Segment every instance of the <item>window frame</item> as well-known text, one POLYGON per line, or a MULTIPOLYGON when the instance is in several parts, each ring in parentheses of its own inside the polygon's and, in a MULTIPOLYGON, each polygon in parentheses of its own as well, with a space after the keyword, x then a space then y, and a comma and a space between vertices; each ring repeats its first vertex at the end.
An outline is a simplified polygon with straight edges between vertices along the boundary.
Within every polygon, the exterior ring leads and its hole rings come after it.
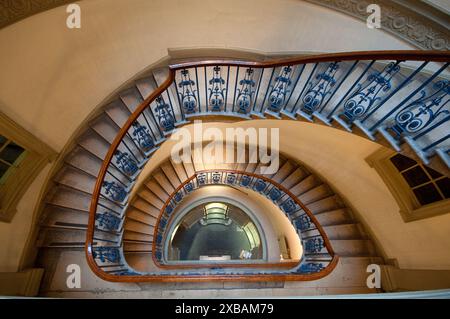
POLYGON ((432 203, 424 205, 420 204, 420 203, 413 192, 412 189, 390 159, 396 152, 385 147, 384 146, 367 157, 366 162, 373 168, 374 168, 387 186, 400 208, 399 213, 405 222, 409 222, 419 220, 450 213, 450 199, 445 199, 432 203))
POLYGON ((16 123, 0 110, 0 135, 24 148, 25 155, 13 172, 9 172, 4 184, 0 185, 0 222, 11 222, 17 211, 17 205, 23 195, 42 169, 49 163, 53 162, 57 157, 57 152, 45 143, 16 123))

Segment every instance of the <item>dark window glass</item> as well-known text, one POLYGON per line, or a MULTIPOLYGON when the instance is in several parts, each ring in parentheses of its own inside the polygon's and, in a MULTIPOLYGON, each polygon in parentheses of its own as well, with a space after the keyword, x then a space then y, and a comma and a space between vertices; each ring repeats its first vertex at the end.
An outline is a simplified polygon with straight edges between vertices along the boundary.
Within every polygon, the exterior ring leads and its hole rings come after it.
POLYGON ((0 148, 6 143, 7 139, 4 137, 0 135, 0 148))
POLYGON ((446 198, 450 198, 450 179, 448 178, 444 178, 437 181, 436 182, 436 183, 443 194, 446 198))
POLYGON ((0 180, 9 168, 9 166, 2 162, 0 162, 0 180))
POLYGON ((407 182, 411 187, 414 187, 427 182, 429 181, 429 177, 428 177, 423 169, 419 166, 417 166, 407 171, 402 173, 403 176, 407 182))
POLYGON ((0 154, 0 158, 5 161, 9 163, 14 164, 15 162, 18 158, 24 151, 24 149, 18 145, 12 142, 10 142, 3 150, 0 154))
POLYGON ((430 183, 430 184, 425 185, 413 190, 414 193, 421 205, 424 205, 432 203, 437 201, 442 200, 442 198, 434 184, 430 183))
POLYGON ((425 167, 430 176, 434 179, 436 179, 443 176, 442 174, 426 166, 425 167))
POLYGON ((416 161, 412 159, 407 157, 400 154, 397 154, 390 159, 391 161, 394 165, 399 171, 402 171, 413 166, 417 164, 417 162, 416 161))

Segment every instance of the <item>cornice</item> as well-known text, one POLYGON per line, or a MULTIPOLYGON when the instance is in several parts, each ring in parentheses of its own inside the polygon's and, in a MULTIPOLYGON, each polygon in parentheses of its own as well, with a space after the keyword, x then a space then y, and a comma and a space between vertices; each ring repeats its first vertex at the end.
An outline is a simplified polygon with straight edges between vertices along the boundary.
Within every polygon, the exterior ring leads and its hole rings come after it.
POLYGON ((393 35, 402 39, 418 48, 426 50, 450 50, 450 30, 449 23, 450 19, 449 15, 426 2, 415 0, 303 0, 305 1, 329 8, 357 18, 362 21, 366 21, 369 14, 366 9, 369 4, 378 4, 381 9, 381 29, 393 35))

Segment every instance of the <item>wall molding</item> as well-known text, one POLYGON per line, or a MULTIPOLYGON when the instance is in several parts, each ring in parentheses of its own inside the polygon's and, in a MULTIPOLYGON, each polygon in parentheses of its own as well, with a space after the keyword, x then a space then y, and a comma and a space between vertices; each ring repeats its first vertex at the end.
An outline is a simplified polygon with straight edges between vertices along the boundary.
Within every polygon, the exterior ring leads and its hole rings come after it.
POLYGON ((5 296, 13 296, 30 297, 34 297, 38 295, 40 286, 44 273, 44 269, 40 268, 33 268, 18 272, 12 272, 0 273, 0 281, 3 285, 0 285, 0 295, 5 296))
POLYGON ((305 1, 335 10, 351 16, 363 21, 366 21, 369 15, 366 11, 368 4, 378 4, 381 9, 381 30, 385 31, 397 37, 402 39, 418 48, 426 50, 450 50, 450 27, 448 14, 425 2, 398 0, 303 0, 305 1))
POLYGON ((449 207, 450 199, 446 199, 425 205, 421 205, 414 195, 410 187, 395 167, 391 162, 390 158, 397 153, 384 147, 382 147, 367 157, 366 161, 371 167, 375 169, 390 191, 400 208, 399 212, 405 222, 410 222, 423 219, 450 213, 449 207))
POLYGON ((38 174, 47 164, 56 161, 58 154, 52 148, 19 125, 0 111, 0 134, 8 139, 13 141, 25 149, 26 154, 24 159, 20 163, 10 177, 9 175, 4 185, 0 185, 0 221, 5 222, 10 222, 17 211, 16 207, 19 201, 38 174))
MULTIPOLYGON (((449 14, 424 1, 392 0, 302 0, 337 11, 356 18, 365 22, 369 14, 365 11, 368 5, 374 3, 380 5, 382 13, 382 30, 402 39, 418 48, 426 50, 450 50, 450 31, 449 14)), ((68 0, 16 0, 12 1, 0 1, 0 28, 2 28, 39 13, 70 3, 75 2, 68 0)))
POLYGON ((388 265, 381 265, 381 283, 383 291, 388 292, 422 291, 428 290, 449 289, 450 287, 450 270, 413 269, 401 269, 397 267, 388 265))

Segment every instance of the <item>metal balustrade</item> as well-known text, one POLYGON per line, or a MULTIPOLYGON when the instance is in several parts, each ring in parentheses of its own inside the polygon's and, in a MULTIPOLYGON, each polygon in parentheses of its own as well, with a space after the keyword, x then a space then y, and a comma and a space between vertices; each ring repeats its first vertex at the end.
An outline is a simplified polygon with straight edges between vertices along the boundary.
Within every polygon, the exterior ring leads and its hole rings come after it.
MULTIPOLYGON (((450 89, 449 74, 450 52, 400 51, 396 52, 365 52, 334 54, 287 59, 268 62, 251 62, 219 60, 181 63, 170 66, 169 74, 165 82, 154 81, 160 86, 139 105, 120 130, 103 162, 93 194, 86 244, 88 263, 97 275, 110 281, 139 281, 172 279, 180 275, 200 279, 204 274, 192 272, 162 271, 156 274, 139 274, 128 268, 124 261, 121 249, 122 225, 130 191, 143 167, 162 142, 179 127, 192 122, 193 118, 235 118, 239 120, 264 119, 286 119, 313 122, 354 132, 359 132, 371 140, 387 142, 397 151, 412 149, 425 164, 437 158, 447 170, 450 166, 449 153, 450 149, 449 128, 450 113, 449 98, 450 89)), ((268 196, 273 202, 278 202, 278 196, 285 196, 287 190, 281 191, 274 186, 268 195, 257 181, 271 182, 262 178, 241 174, 235 178, 244 187, 249 187, 268 196)), ((335 266, 336 257, 327 245, 326 234, 304 240, 305 255, 321 253, 323 245, 335 266)), ((317 263, 301 263, 295 271, 302 280, 314 279, 323 275, 328 266, 317 263)), ((301 235, 312 225, 320 229, 310 214, 295 217, 293 223, 301 235)), ((290 210, 298 204, 298 199, 289 198, 278 206, 290 217, 290 210)), ((250 274, 234 273, 235 279, 252 280, 250 274)), ((233 273, 219 272, 215 276, 229 278, 233 273)), ((202 178, 197 173, 194 188, 200 186, 202 178)), ((264 273, 253 272, 262 276, 278 275, 268 270, 264 273)), ((207 176, 214 184, 214 173, 208 172, 207 176)), ((171 204, 164 208, 166 215, 173 208, 171 204)), ((171 200, 176 202, 181 193, 176 193, 171 200)), ((220 175, 218 179, 226 184, 231 184, 220 175)), ((189 185, 184 185, 182 192, 187 192, 189 185)), ((286 280, 293 279, 286 274, 282 274, 286 280)), ((158 243, 162 235, 154 237, 158 243)))
MULTIPOLYGON (((200 171, 182 183, 167 200, 158 219, 154 233, 156 239, 153 243, 153 259, 155 263, 160 266, 165 265, 167 261, 163 253, 163 242, 171 235, 167 233, 168 226, 172 222, 173 213, 180 202, 188 195, 199 188, 210 185, 224 185, 241 187, 252 190, 264 196, 269 199, 284 213, 298 233, 300 240, 303 244, 305 255, 300 264, 288 271, 282 272, 278 270, 265 272, 280 275, 295 273, 304 273, 300 270, 305 268, 307 264, 315 264, 321 270, 326 268, 332 261, 335 255, 328 239, 324 231, 311 212, 291 193, 281 185, 264 176, 259 175, 247 172, 232 170, 210 170, 206 171, 200 171)), ((197 265, 196 268, 204 268, 208 265, 197 265)), ((257 268, 262 265, 254 264, 250 266, 257 268)), ((253 274, 249 270, 247 274, 253 274)))

